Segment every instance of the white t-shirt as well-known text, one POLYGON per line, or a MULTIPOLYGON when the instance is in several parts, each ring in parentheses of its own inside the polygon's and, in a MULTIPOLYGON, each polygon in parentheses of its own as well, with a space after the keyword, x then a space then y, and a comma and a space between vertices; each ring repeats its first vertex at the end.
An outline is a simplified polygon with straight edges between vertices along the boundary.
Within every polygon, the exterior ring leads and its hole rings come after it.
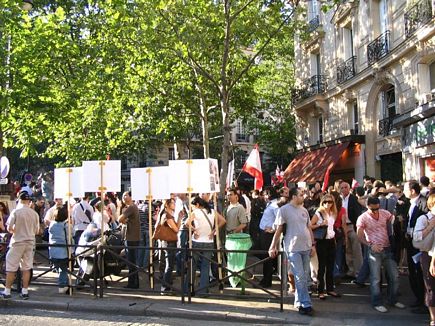
POLYGON ((209 237, 209 236, 212 231, 211 226, 214 226, 214 213, 213 209, 209 214, 206 209, 195 208, 192 213, 195 230, 195 234, 199 234, 199 237, 193 236, 191 240, 195 242, 208 243, 213 243, 214 239, 209 237), (206 219, 209 219, 208 223, 206 219))

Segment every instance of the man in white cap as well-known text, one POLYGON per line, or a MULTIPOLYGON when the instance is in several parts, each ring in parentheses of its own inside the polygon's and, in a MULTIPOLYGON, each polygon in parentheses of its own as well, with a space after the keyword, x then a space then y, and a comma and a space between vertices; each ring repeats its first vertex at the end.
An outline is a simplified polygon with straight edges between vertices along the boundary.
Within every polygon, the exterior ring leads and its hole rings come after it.
POLYGON ((9 246, 9 250, 6 256, 6 286, 4 291, 0 293, 0 297, 7 299, 11 298, 11 287, 15 279, 16 273, 19 267, 22 273, 23 285, 20 297, 25 300, 29 299, 28 288, 30 280, 30 272, 33 267, 33 263, 35 243, 35 236, 39 231, 39 216, 34 210, 29 207, 31 196, 25 191, 21 191, 19 196, 21 207, 12 211, 8 219, 7 224, 8 231, 13 234, 9 246))

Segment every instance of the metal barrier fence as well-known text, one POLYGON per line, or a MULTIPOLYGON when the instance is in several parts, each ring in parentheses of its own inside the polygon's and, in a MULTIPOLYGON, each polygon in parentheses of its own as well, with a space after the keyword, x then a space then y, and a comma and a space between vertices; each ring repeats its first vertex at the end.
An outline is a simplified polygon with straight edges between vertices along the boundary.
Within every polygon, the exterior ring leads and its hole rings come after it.
MULTIPOLYGON (((271 260, 266 250, 249 250, 203 249, 167 247, 155 247, 135 246, 130 248, 138 250, 148 250, 154 253, 159 253, 159 259, 153 260, 153 264, 143 267, 129 261, 126 256, 122 254, 122 250, 128 248, 124 246, 113 246, 101 245, 94 246, 58 245, 38 244, 38 248, 35 252, 35 260, 43 260, 47 263, 46 268, 38 273, 33 273, 31 283, 42 285, 56 285, 42 280, 49 272, 55 272, 55 267, 51 262, 48 256, 48 247, 68 247, 73 248, 80 247, 87 248, 80 256, 71 256, 68 272, 72 279, 71 286, 73 291, 83 288, 92 289, 94 297, 104 298, 105 289, 109 287, 106 278, 110 278, 110 289, 121 289, 121 282, 135 274, 143 273, 148 276, 148 288, 128 289, 128 293, 135 292, 142 292, 161 293, 156 287, 156 283, 171 287, 173 295, 179 295, 182 303, 191 303, 192 296, 212 295, 214 297, 231 297, 235 295, 224 293, 227 288, 228 280, 232 277, 237 277, 243 282, 241 294, 245 294, 245 285, 250 285, 255 289, 261 290, 261 293, 268 295, 267 299, 277 300, 280 305, 280 310, 283 311, 284 295, 287 290, 287 258, 284 252, 280 251, 277 257, 279 269, 280 280, 278 294, 262 286, 247 276, 253 268, 271 260), (162 252, 174 252, 182 255, 180 286, 175 287, 165 281, 161 271, 157 283, 156 279, 155 265, 162 264, 162 252), (192 283, 192 276, 197 270, 193 258, 194 252, 199 252, 200 259, 207 259, 211 265, 221 270, 221 278, 217 277, 206 286, 202 288, 196 287, 192 283), (205 252, 211 252, 213 257, 221 256, 225 257, 230 253, 244 253, 249 257, 253 255, 265 257, 247 265, 239 271, 229 270, 224 258, 220 264, 216 258, 207 258, 205 252), (117 261, 122 266, 122 270, 128 269, 128 273, 121 273, 115 281, 112 277, 116 274, 106 274, 108 254, 117 261), (83 273, 77 265, 78 261, 84 258, 83 253, 88 253, 85 257, 93 266, 91 274, 83 273), (218 287, 219 291, 207 294, 199 294, 203 290, 207 290, 218 287)), ((249 299, 264 299, 265 297, 254 296, 250 295, 249 299)), ((0 282, 5 276, 0 272, 0 282)), ((123 286, 121 291, 127 291, 123 286)))

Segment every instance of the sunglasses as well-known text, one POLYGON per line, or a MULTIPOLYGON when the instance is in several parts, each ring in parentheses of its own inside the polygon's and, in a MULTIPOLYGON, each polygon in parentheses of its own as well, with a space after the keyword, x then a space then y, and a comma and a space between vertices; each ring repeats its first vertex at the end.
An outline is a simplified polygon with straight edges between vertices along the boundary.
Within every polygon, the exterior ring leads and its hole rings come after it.
POLYGON ((326 200, 328 201, 324 201, 323 204, 329 204, 327 203, 333 204, 333 201, 332 201, 326 200))

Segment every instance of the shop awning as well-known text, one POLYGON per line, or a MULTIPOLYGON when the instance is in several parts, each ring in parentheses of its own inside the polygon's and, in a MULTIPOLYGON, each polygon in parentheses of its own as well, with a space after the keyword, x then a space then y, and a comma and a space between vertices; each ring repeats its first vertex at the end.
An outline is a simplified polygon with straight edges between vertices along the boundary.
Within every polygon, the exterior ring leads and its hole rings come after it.
POLYGON ((299 182, 304 181, 308 183, 313 183, 317 181, 323 181, 326 172, 328 168, 332 169, 336 164, 350 143, 349 142, 345 142, 336 145, 305 152, 298 154, 285 170, 284 177, 288 182, 299 182))

